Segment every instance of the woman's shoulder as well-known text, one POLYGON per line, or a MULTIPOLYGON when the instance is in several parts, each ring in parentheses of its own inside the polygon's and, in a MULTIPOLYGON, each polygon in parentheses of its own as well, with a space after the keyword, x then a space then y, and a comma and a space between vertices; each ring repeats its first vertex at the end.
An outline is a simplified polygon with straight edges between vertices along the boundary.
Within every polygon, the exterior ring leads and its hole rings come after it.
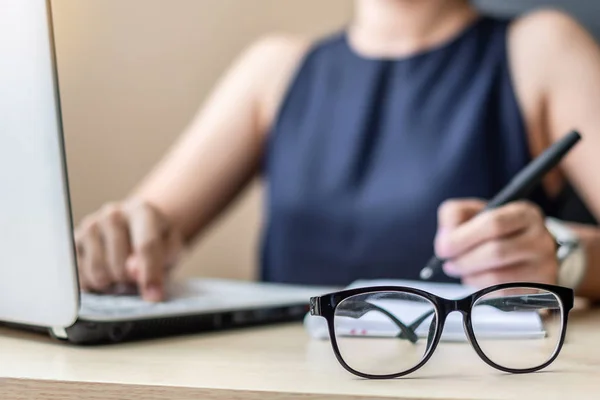
POLYGON ((286 33, 274 32, 261 36, 250 43, 245 50, 246 55, 270 59, 276 58, 280 59, 293 58, 297 58, 307 51, 312 42, 308 37, 286 33))
POLYGON ((513 30, 522 31, 530 33, 545 33, 551 39, 561 38, 566 34, 572 34, 585 29, 581 23, 573 16, 567 12, 559 9, 549 8, 542 8, 524 13, 516 17, 512 20, 513 30))
MULTIPOLYGON (((544 150, 552 140, 548 125, 556 119, 556 108, 549 106, 549 97, 556 93, 556 86, 567 84, 584 70, 583 65, 600 67, 600 59, 596 40, 576 18, 563 11, 547 8, 523 14, 511 20, 507 36, 507 55, 515 91, 527 124, 532 156, 536 156, 544 150)), ((549 190, 553 191, 560 186, 560 178, 556 174, 547 181, 553 181, 549 190)))
POLYGON ((309 39, 304 37, 287 34, 276 33, 263 36, 253 41, 245 47, 234 64, 248 76, 253 82, 261 84, 258 87, 263 87, 270 82, 277 81, 290 74, 295 67, 309 48, 311 43, 309 39))
POLYGON ((285 94, 297 70, 315 42, 313 38, 285 33, 271 33, 257 39, 248 45, 242 57, 248 71, 251 71, 252 80, 257 80, 260 88, 258 95, 259 123, 262 127, 261 132, 267 132, 274 119, 285 94))
POLYGON ((517 85, 523 86, 523 90, 529 92, 524 96, 531 97, 533 93, 542 93, 547 92, 548 86, 555 83, 557 78, 566 73, 572 74, 579 61, 595 57, 598 52, 598 44, 596 40, 578 20, 564 11, 548 8, 526 13, 511 20, 507 37, 508 51, 512 72, 517 85))
POLYGON ((523 14, 515 18, 511 22, 509 39, 511 47, 524 52, 537 55, 541 57, 540 61, 548 61, 547 57, 553 58, 563 56, 565 52, 574 47, 595 45, 595 40, 583 25, 574 17, 565 11, 549 8, 543 8, 523 14))

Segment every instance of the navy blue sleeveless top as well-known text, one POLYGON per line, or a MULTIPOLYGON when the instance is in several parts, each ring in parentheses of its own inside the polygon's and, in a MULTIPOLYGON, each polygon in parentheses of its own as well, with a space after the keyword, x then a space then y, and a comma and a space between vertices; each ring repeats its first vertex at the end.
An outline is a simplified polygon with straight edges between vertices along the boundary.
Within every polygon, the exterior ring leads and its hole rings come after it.
MULTIPOLYGON (((507 29, 510 22, 482 16, 447 43, 405 58, 367 58, 353 51, 344 32, 327 38, 313 46, 299 65, 269 135, 264 164, 266 182, 265 223, 262 241, 261 276, 264 281, 325 285, 346 285, 354 280, 383 278, 418 279, 419 272, 434 252, 438 208, 445 199, 472 197, 491 199, 530 159, 526 130, 512 85, 507 53, 507 29)), ((550 214, 551 203, 540 188, 531 198, 550 214)), ((439 273, 438 281, 454 281, 439 273)))

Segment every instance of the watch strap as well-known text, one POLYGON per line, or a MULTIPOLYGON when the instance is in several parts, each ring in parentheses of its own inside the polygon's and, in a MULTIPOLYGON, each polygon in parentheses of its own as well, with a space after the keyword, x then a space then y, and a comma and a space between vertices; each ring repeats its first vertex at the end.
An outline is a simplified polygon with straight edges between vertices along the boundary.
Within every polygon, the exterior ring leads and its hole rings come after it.
POLYGON ((586 257, 585 252, 577 235, 563 222, 557 219, 550 217, 546 219, 546 227, 554 239, 556 244, 556 256, 559 264, 558 277, 558 285, 575 289, 581 282, 585 274, 586 266, 586 257))

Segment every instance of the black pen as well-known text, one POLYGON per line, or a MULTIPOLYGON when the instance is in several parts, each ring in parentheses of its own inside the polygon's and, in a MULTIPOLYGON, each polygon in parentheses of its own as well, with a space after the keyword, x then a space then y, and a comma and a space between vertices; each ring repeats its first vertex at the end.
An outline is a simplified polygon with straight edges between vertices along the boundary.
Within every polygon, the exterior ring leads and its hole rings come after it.
MULTIPOLYGON (((555 167, 570 150, 581 138, 580 134, 576 131, 572 131, 549 148, 534 160, 532 161, 511 180, 508 185, 491 200, 482 212, 499 207, 513 201, 526 197, 548 172, 555 167)), ((434 255, 420 273, 421 279, 427 280, 431 278, 437 271, 441 269, 445 261, 438 258, 434 255)))

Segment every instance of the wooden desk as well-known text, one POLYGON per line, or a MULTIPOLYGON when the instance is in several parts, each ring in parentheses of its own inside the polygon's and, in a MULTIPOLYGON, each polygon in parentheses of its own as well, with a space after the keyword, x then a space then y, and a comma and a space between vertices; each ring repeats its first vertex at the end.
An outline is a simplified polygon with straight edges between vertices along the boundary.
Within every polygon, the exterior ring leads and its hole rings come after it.
POLYGON ((571 315, 570 332, 560 358, 546 371, 525 375, 508 375, 490 368, 480 360, 467 343, 441 343, 428 365, 412 376, 386 381, 362 380, 346 372, 335 360, 329 342, 310 341, 300 325, 296 324, 215 334, 208 334, 92 348, 78 348, 54 342, 47 338, 8 330, 0 330, 0 400, 143 399, 167 399, 172 400, 205 399, 373 399, 381 398, 420 399, 600 399, 600 310, 590 311, 574 311, 571 315))

